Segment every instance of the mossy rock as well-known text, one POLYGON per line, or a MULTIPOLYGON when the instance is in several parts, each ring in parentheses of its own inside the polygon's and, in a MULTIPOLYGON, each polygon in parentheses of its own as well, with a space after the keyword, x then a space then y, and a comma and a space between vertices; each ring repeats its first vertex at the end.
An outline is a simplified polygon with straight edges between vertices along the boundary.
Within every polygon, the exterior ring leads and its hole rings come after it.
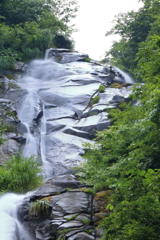
POLYGON ((110 190, 106 190, 108 191, 103 191, 96 194, 95 194, 93 202, 95 211, 97 212, 101 212, 101 213, 109 211, 106 208, 106 207, 109 203, 110 201, 110 197, 112 193, 112 191, 110 190))
POLYGON ((97 226, 101 223, 102 223, 102 220, 100 220, 96 222, 95 221, 94 225, 97 226))
POLYGON ((123 87, 123 86, 117 83, 114 83, 109 86, 112 88, 118 88, 119 89, 123 87))

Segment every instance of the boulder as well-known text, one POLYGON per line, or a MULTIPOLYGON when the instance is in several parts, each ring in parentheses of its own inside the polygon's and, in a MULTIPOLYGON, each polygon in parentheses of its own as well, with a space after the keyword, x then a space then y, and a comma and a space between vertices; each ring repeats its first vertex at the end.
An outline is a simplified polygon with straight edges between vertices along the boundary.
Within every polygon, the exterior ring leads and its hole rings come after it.
POLYGON ((81 239, 86 240, 95 240, 95 237, 91 235, 87 234, 89 233, 83 232, 79 232, 81 233, 78 233, 68 238, 68 240, 83 240, 81 239))
POLYGON ((76 192, 68 192, 61 194, 58 196, 54 196, 51 198, 50 205, 52 206, 52 210, 54 211, 58 211, 64 214, 73 214, 78 212, 80 213, 84 212, 85 213, 90 213, 91 209, 91 202, 92 198, 91 195, 87 194, 83 192, 78 192, 74 191, 76 192))

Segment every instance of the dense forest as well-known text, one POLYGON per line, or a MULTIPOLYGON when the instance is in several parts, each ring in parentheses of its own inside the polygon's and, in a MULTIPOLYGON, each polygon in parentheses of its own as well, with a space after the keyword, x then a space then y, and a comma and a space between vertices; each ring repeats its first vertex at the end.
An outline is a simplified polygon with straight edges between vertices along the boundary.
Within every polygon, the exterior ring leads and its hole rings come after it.
MULTIPOLYGON (((160 128, 160 37, 160 4, 159 0, 141 0, 145 5, 136 12, 132 11, 125 14, 119 14, 115 20, 115 26, 105 34, 108 35, 113 33, 121 35, 121 40, 113 44, 111 48, 106 54, 106 60, 119 67, 133 74, 141 83, 134 84, 130 103, 122 102, 117 109, 108 110, 112 125, 109 129, 97 133, 97 137, 94 144, 88 143, 84 145, 86 153, 84 157, 88 160, 80 166, 78 174, 83 180, 92 185, 94 191, 108 190, 112 192, 109 203, 106 207, 110 213, 108 217, 103 219, 100 225, 104 230, 104 240, 155 240, 160 239, 160 128), (134 99, 137 104, 132 104, 134 99)), ((0 26, 0 68, 3 69, 9 67, 14 62, 21 59, 24 61, 43 56, 46 48, 53 46, 71 48, 73 43, 70 39, 72 29, 68 24, 71 18, 74 17, 77 10, 77 5, 76 1, 48 0, 47 2, 43 0, 2 0, 0 4, 0 17, 1 21, 0 26)), ((0 126, 1 133, 6 130, 0 126)), ((0 137, 0 144, 4 142, 0 137)))
POLYGON ((132 12, 118 15, 115 25, 107 34, 115 33, 119 34, 123 37, 119 42, 115 42, 110 50, 106 55, 111 57, 110 61, 116 65, 130 72, 134 73, 143 83, 136 84, 131 95, 132 100, 138 100, 137 104, 133 105, 131 100, 129 104, 123 103, 116 109, 109 111, 109 116, 112 122, 112 126, 108 129, 97 133, 95 145, 85 144, 86 152, 85 157, 88 161, 82 166, 80 175, 88 182, 93 185, 95 191, 110 189, 112 192, 110 203, 106 208, 110 211, 109 217, 104 218, 100 226, 104 229, 104 239, 111 240, 155 240, 160 238, 160 145, 160 47, 160 4, 159 0, 143 0, 144 6, 137 12, 132 12))
POLYGON ((36 58, 44 57, 44 53, 47 48, 54 47, 62 47, 70 49, 74 48, 73 47, 73 40, 71 40, 71 34, 73 30, 73 26, 70 25, 70 20, 75 17, 78 7, 76 0, 13 0, 1 0, 0 5, 0 70, 5 69, 11 67, 14 62, 19 60, 26 61, 36 58))

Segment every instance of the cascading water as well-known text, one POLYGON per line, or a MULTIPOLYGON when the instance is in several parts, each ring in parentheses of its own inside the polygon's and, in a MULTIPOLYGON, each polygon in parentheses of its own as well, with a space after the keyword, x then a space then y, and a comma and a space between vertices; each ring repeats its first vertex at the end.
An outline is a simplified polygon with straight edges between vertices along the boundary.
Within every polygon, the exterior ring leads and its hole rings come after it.
POLYGON ((19 222, 17 214, 17 211, 25 196, 26 195, 17 195, 13 193, 7 193, 0 197, 0 227, 1 225, 0 234, 0 239, 3 240, 33 240, 29 234, 23 227, 21 223, 19 222))
POLYGON ((31 130, 30 128, 32 127, 33 121, 35 114, 34 105, 35 107, 35 97, 36 93, 33 91, 29 90, 27 95, 26 96, 24 101, 20 108, 18 110, 18 114, 19 118, 21 121, 26 127, 27 131, 24 135, 26 139, 26 143, 24 148, 23 151, 23 156, 28 157, 32 155, 38 156, 37 155, 38 151, 37 148, 37 144, 36 140, 31 132, 31 130))
POLYGON ((124 81, 128 83, 133 84, 135 83, 134 79, 128 74, 122 70, 117 67, 114 67, 115 70, 123 77, 124 81))
MULTIPOLYGON (((62 151, 62 158, 64 153, 69 155, 70 159, 63 159, 67 162, 76 160, 78 164, 77 152, 72 152, 72 156, 70 156, 70 147, 68 151, 70 138, 66 135, 64 130, 62 137, 65 141, 63 145, 57 137, 57 148, 55 145, 56 141, 51 140, 56 136, 54 134, 47 139, 47 135, 55 131, 54 125, 51 125, 52 119, 61 121, 64 117, 72 126, 72 122, 76 122, 76 116, 78 111, 81 113, 86 105, 85 101, 83 102, 80 94, 80 90, 84 92, 84 86, 78 85, 79 75, 79 71, 81 72, 80 81, 84 78, 88 81, 94 82, 87 87, 85 85, 85 91, 88 89, 84 96, 86 97, 86 103, 92 93, 92 87, 94 92, 97 87, 96 83, 99 84, 91 75, 93 70, 90 64, 81 62, 81 66, 82 70, 76 70, 78 62, 74 62, 71 67, 70 64, 65 67, 48 59, 49 54, 52 49, 46 50, 45 60, 36 60, 31 63, 28 71, 28 75, 18 80, 18 84, 21 88, 26 89, 26 94, 21 103, 21 107, 17 110, 19 119, 26 127, 26 132, 24 135, 26 139, 26 143, 23 152, 23 156, 28 157, 31 155, 41 156, 41 159, 46 178, 51 177, 53 170, 50 162, 52 157, 58 157, 58 162, 62 151), (78 105, 74 108, 70 107, 70 99, 67 99, 68 95, 67 88, 64 88, 69 84, 75 84, 72 90, 70 86, 69 92, 75 91, 75 95, 71 93, 72 100, 78 105), (49 153, 51 158, 45 157, 48 153, 47 150, 46 138, 50 149, 49 153), (61 105, 64 109, 67 103, 69 108, 62 113, 61 112, 61 105), (67 74, 68 75, 72 75, 72 79, 67 79, 67 74), (90 72, 90 76, 86 78, 86 73, 90 72), (48 90, 48 98, 46 99, 45 95, 48 90), (63 83, 63 76, 65 76, 66 80, 63 83), (52 116, 49 115, 52 110, 52 116), (63 87, 59 87, 60 83, 63 87), (65 114, 67 110, 69 113, 65 114), (80 95, 79 99, 77 95, 80 95), (71 74, 70 73, 70 67, 71 69, 71 74)), ((32 240, 30 236, 25 232, 17 217, 17 211, 19 204, 23 203, 24 196, 13 194, 6 194, 0 198, 0 225, 2 229, 0 232, 0 240, 32 240)), ((123 76, 126 82, 133 84, 134 82, 128 75, 118 68, 113 68, 123 76)), ((99 75, 101 79, 101 73, 96 67, 96 75, 94 71, 94 76, 99 75)), ((77 145, 77 151, 81 152, 81 148, 77 145)), ((76 148, 72 140, 72 148, 76 148)), ((64 122, 59 124, 60 127, 64 125, 64 122)), ((73 129, 69 129, 70 133, 73 129)))
MULTIPOLYGON (((42 106, 40 106, 40 100, 37 92, 43 85, 43 80, 37 78, 38 73, 33 72, 34 77, 25 76, 23 79, 20 79, 18 85, 27 90, 27 93, 19 109, 17 109, 18 116, 21 121, 26 127, 26 133, 23 134, 26 139, 26 143, 22 153, 23 156, 28 157, 35 154, 36 158, 39 150, 44 168, 46 178, 47 177, 51 176, 52 170, 50 166, 50 163, 46 161, 45 156, 45 144, 46 126, 45 115, 41 118, 41 122, 39 126, 41 134, 40 138, 40 150, 35 136, 33 131, 34 125, 34 121, 37 116, 41 110, 40 108, 42 107, 42 111, 45 109, 41 101, 42 106)), ((17 212, 19 207, 22 203, 26 195, 19 195, 12 193, 8 193, 0 197, 0 224, 1 228, 0 233, 0 240, 34 240, 30 236, 28 232, 27 233, 18 219, 17 212)), ((42 63, 45 64, 45 61, 42 63)), ((39 61, 41 63, 43 62, 39 61)))

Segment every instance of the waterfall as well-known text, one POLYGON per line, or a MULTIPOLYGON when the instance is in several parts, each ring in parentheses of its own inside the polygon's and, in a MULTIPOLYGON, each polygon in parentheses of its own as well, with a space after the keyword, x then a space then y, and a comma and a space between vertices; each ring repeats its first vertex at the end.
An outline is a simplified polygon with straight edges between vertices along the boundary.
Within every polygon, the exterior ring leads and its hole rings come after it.
POLYGON ((135 82, 133 78, 128 74, 122 70, 117 67, 114 67, 114 69, 124 77, 124 81, 128 83, 134 84, 135 82))
POLYGON ((36 93, 35 92, 30 90, 26 96, 24 101, 20 108, 18 110, 18 114, 19 118, 21 121, 26 127, 27 131, 24 135, 26 139, 26 143, 24 148, 23 151, 23 156, 28 157, 32 155, 38 156, 37 155, 38 152, 37 147, 38 149, 37 143, 35 138, 31 132, 31 128, 32 128, 33 121, 35 114, 35 108, 34 110, 35 102, 35 97, 36 93))
POLYGON ((45 147, 46 143, 45 144, 46 128, 46 121, 45 114, 44 103, 43 106, 43 118, 42 116, 40 125, 41 135, 40 149, 42 164, 43 164, 44 174, 45 178, 49 178, 53 173, 50 163, 47 161, 46 160, 46 151, 45 147))
POLYGON ((1 225, 0 234, 0 239, 3 240, 33 240, 25 230, 22 225, 19 221, 18 218, 17 213, 19 206, 22 202, 25 196, 26 195, 19 195, 12 193, 7 193, 0 197, 0 227, 1 225))
POLYGON ((50 51, 54 48, 51 48, 46 50, 44 60, 46 60, 50 57, 49 56, 50 51))

